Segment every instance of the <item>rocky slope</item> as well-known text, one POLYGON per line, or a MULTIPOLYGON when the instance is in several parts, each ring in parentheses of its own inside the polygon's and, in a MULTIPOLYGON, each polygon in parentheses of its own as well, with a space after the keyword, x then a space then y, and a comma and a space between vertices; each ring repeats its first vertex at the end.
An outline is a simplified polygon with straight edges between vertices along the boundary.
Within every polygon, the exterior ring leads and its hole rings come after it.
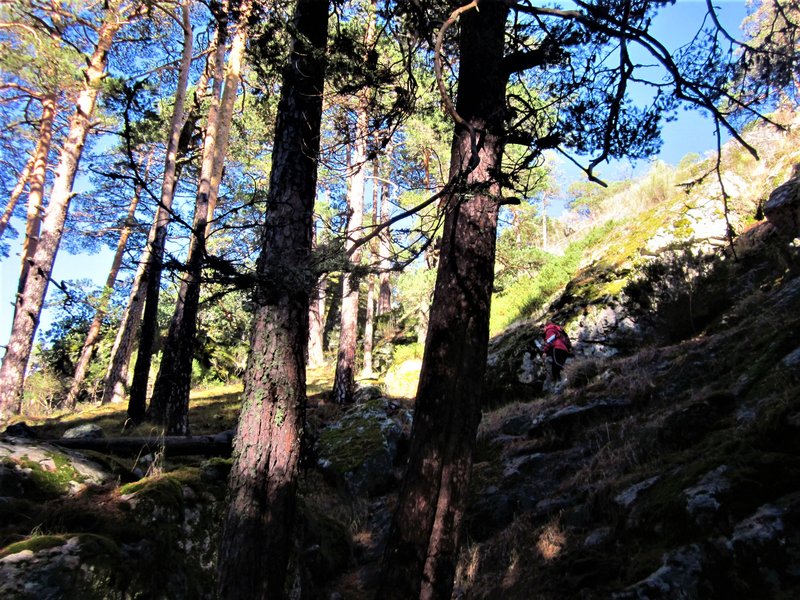
POLYGON ((695 283, 697 298, 715 298, 700 332, 673 343, 651 343, 637 351, 608 358, 578 357, 568 370, 570 386, 560 393, 498 410, 482 423, 468 542, 462 559, 460 586, 464 598, 791 598, 800 596, 800 483, 800 283, 797 250, 764 226, 751 231, 737 258, 718 265, 695 283))
MULTIPOLYGON (((461 598, 547 599, 800 598, 800 271, 797 186, 794 179, 766 207, 771 220, 753 225, 730 248, 725 241, 726 222, 713 203, 694 200, 683 212, 661 207, 650 223, 637 218, 619 224, 623 250, 596 249, 570 283, 542 313, 518 323, 493 340, 487 376, 486 410, 479 434, 465 537, 454 596, 461 598), (530 348, 545 315, 566 323, 578 353, 567 369, 567 385, 557 389, 545 379, 545 366, 530 348), (659 210, 679 216, 666 222, 659 210)), ((16 599, 97 598, 213 598, 214 556, 227 469, 226 460, 165 461, 156 455, 149 469, 101 454, 70 452, 26 436, 37 433, 19 426, 0 438, 0 597, 16 599)), ((297 537, 288 595, 292 598, 370 598, 397 488, 412 414, 409 400, 384 398, 378 389, 365 389, 356 404, 344 411, 315 397, 308 413, 312 445, 301 482, 297 537)))

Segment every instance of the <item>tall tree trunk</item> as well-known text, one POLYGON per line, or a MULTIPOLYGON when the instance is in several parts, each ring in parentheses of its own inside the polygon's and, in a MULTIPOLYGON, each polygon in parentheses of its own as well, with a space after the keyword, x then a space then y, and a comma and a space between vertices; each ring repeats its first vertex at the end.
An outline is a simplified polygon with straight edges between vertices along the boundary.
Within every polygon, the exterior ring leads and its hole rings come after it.
POLYGON ((85 72, 85 86, 78 95, 75 111, 70 119, 68 134, 62 149, 59 163, 38 246, 32 259, 31 269, 15 315, 7 351, 0 369, 0 419, 20 412, 25 371, 31 352, 34 338, 52 269, 61 239, 72 194, 73 185, 84 146, 85 141, 91 127, 91 120, 107 64, 107 58, 114 36, 122 24, 118 11, 120 2, 109 1, 106 15, 98 33, 98 40, 85 72))
POLYGON ((218 594, 223 599, 250 599, 283 598, 294 521, 299 457, 306 405, 305 366, 310 293, 317 279, 311 267, 312 230, 322 105, 328 10, 328 0, 297 0, 295 20, 296 37, 284 76, 277 121, 264 233, 258 265, 259 280, 254 295, 256 305, 241 415, 234 444, 233 462, 229 480, 229 498, 219 547, 218 594))
POLYGON ((177 165, 181 132, 186 119, 184 108, 192 59, 193 33, 190 17, 191 4, 189 0, 185 0, 181 5, 181 20, 184 37, 178 81, 166 149, 164 172, 159 203, 154 222, 154 230, 149 238, 144 263, 143 283, 145 287, 144 310, 139 338, 139 346, 129 398, 127 414, 134 423, 140 423, 145 417, 148 384, 154 344, 158 331, 158 306, 164 254, 174 195, 178 179, 178 170, 177 165))
MULTIPOLYGON (((377 314, 382 315, 391 312, 391 305, 392 297, 390 273, 392 251, 391 230, 387 227, 381 233, 379 237, 378 254, 379 252, 381 270, 379 276, 379 287, 377 307, 377 314)), ((387 170, 381 183, 380 221, 384 223, 388 222, 391 216, 391 192, 390 185, 393 144, 389 143, 386 147, 386 159, 387 170)))
MULTIPOLYGON (((157 311, 160 288, 161 270, 175 188, 179 179, 179 169, 176 158, 173 187, 173 194, 160 200, 148 237, 144 252, 140 260, 131 288, 128 301, 112 351, 110 364, 106 374, 104 384, 103 403, 122 402, 127 395, 128 367, 143 317, 142 311, 146 304, 152 307, 147 312, 147 326, 153 328, 150 338, 155 339, 157 327, 157 311), (153 268, 158 268, 158 274, 153 273, 153 268)), ((208 68, 201 76, 194 93, 195 108, 192 112, 197 113, 209 79, 208 68)), ((182 131, 179 127, 177 135, 177 154, 184 152, 179 141, 184 137, 189 140, 190 135, 183 136, 183 131, 193 127, 195 119, 190 116, 183 115, 182 131)), ((145 401, 137 398, 129 408, 132 422, 140 422, 143 417, 145 401)), ((179 85, 185 72, 188 77, 188 70, 183 69, 186 56, 184 51, 182 58, 179 85)), ((173 109, 172 123, 180 111, 176 111, 179 87, 176 91, 176 105, 173 109)), ((219 47, 217 33, 214 44, 215 52, 219 47)), ((176 132, 171 127, 170 140, 176 132)))
MULTIPOLYGON (((324 354, 325 348, 326 299, 326 292, 328 284, 328 274, 322 274, 313 290, 309 308, 309 331, 308 354, 308 366, 316 368, 325 365, 325 358, 324 354)), ((312 246, 317 248, 317 232, 316 225, 312 224, 312 246)), ((324 199, 325 206, 329 205, 327 189, 323 187, 320 192, 324 199)))
POLYGON ((99 336, 103 320, 107 312, 110 299, 121 266, 128 240, 132 232, 135 221, 135 213, 141 197, 141 184, 137 184, 134 191, 118 241, 115 253, 103 291, 92 322, 90 326, 77 363, 68 395, 65 404, 66 408, 71 409, 75 407, 99 336))
POLYGON ((166 433, 173 435, 189 435, 188 408, 192 366, 196 334, 202 271, 204 262, 207 228, 216 199, 229 138, 233 109, 239 85, 248 32, 248 21, 254 0, 246 0, 240 4, 236 33, 232 41, 221 100, 217 108, 212 104, 207 125, 200 178, 198 186, 192 232, 185 273, 163 351, 161 363, 154 387, 151 403, 151 416, 165 424, 166 433))
MULTIPOLYGON (((341 404, 352 402, 355 389, 355 364, 358 328, 358 314, 359 280, 352 271, 342 273, 342 296, 339 346, 333 391, 334 402, 341 404)), ((351 156, 349 179, 348 204, 349 216, 344 247, 345 251, 349 253, 353 247, 355 239, 361 231, 363 222, 363 214, 368 131, 368 111, 369 105, 366 89, 359 94, 351 156)), ((369 19, 365 36, 365 47, 370 48, 373 42, 375 33, 375 8, 371 4, 369 19)), ((351 265, 359 264, 360 251, 356 250, 349 257, 351 265)))
POLYGON ((375 302, 375 274, 369 274, 367 282, 367 287, 366 308, 363 347, 363 365, 360 377, 368 379, 373 378, 373 358, 374 336, 375 302))
MULTIPOLYGON (((492 177, 500 167, 506 80, 502 67, 504 28, 508 11, 507 3, 482 1, 478 10, 461 15, 460 60, 457 111, 477 132, 480 161, 468 176, 467 186, 448 197, 439 266, 416 403, 409 462, 389 534, 378 597, 394 599, 423 598, 451 598, 461 524, 466 503, 476 430, 480 419, 481 398, 487 354, 489 314, 493 276, 499 190, 492 177)), ((471 134, 464 126, 456 128, 450 172, 453 177, 463 172, 471 157, 471 134)))
POLYGON ((42 111, 37 145, 33 159, 33 165, 30 175, 26 223, 26 233, 21 254, 22 258, 21 269, 15 305, 15 313, 19 308, 35 252, 38 246, 43 214, 43 208, 44 190, 48 160, 52 139, 52 131, 55 118, 56 104, 55 95, 51 94, 42 97, 42 111))
MULTIPOLYGON (((372 378, 373 374, 374 323, 375 317, 375 289, 376 277, 374 273, 370 273, 368 277, 363 348, 363 366, 361 376, 365 378, 372 378)), ((376 159, 373 163, 372 190, 372 203, 371 222, 373 226, 377 224, 379 212, 378 206, 379 192, 379 170, 378 163, 376 159)), ((376 265, 379 261, 378 243, 373 241, 369 246, 370 262, 376 265)))
POLYGON ((324 348, 325 302, 327 283, 327 278, 324 274, 319 279, 317 284, 312 291, 309 314, 309 333, 308 356, 308 363, 310 367, 319 367, 325 365, 324 348))
POLYGON ((32 156, 26 163, 18 178, 17 183, 10 194, 6 207, 0 220, 0 237, 1 239, 10 221, 12 215, 17 205, 18 201, 28 182, 34 161, 32 156))

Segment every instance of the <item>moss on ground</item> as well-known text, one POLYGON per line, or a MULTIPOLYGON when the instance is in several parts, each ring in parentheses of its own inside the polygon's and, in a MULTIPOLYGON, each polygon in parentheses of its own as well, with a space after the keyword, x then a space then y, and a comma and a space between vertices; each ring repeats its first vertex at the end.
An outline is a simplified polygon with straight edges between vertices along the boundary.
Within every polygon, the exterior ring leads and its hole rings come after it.
POLYGON ((350 420, 345 426, 327 428, 321 432, 319 440, 320 452, 330 460, 332 467, 338 472, 343 474, 354 470, 363 464, 365 457, 373 455, 384 446, 384 437, 379 423, 365 414, 364 417, 350 420))
POLYGON ((121 486, 119 492, 124 496, 135 495, 140 499, 146 499, 154 505, 164 509, 177 511, 182 509, 184 505, 184 498, 182 486, 179 479, 171 475, 159 475, 121 486))
POLYGON ((67 537, 62 535, 34 535, 28 538, 8 545, 0 550, 0 558, 2 558, 28 550, 35 553, 41 550, 57 547, 62 545, 67 542, 67 537))

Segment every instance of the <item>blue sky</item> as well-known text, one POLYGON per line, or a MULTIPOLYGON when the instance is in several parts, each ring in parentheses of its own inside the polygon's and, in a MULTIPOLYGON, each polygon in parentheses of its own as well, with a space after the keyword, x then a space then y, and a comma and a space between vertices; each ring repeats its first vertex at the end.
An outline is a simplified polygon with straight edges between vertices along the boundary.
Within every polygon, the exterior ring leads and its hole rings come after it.
MULTIPOLYGON (((691 152, 702 154, 716 149, 713 124, 709 118, 698 112, 680 110, 677 121, 666 124, 663 133, 663 145, 659 158, 671 164, 677 164, 684 155, 691 152)), ((652 31, 657 38, 663 41, 672 49, 687 42, 693 34, 705 10, 705 0, 677 0, 675 5, 664 8, 654 21, 652 31)), ((62 251, 58 256, 54 269, 53 277, 58 281, 84 278, 92 279, 98 286, 103 284, 112 258, 110 249, 93 256, 74 256, 62 251)), ((19 274, 19 257, 15 255, 19 251, 20 239, 12 242, 11 256, 0 263, 0 344, 7 343, 13 312, 13 298, 19 274)), ((715 0, 714 5, 718 7, 721 20, 731 33, 739 34, 738 27, 746 13, 745 0, 715 0)), ((600 175, 611 180, 631 174, 631 167, 624 162, 611 165, 603 165, 599 170, 600 175)), ((51 284, 48 297, 57 292, 51 284)), ((637 171, 646 168, 646 162, 637 166, 637 171)), ((569 177, 577 177, 578 173, 564 173, 569 177)), ((40 331, 47 328, 46 316, 40 331)), ((15 222, 17 229, 25 226, 15 222)))

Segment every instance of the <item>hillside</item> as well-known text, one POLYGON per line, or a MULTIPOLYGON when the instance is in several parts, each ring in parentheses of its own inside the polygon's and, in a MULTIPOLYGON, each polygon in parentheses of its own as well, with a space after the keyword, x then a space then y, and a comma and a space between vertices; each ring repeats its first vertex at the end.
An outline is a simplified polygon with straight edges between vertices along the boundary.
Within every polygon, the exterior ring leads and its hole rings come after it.
MULTIPOLYGON (((520 599, 609 598, 794 598, 800 596, 800 478, 800 272, 797 179, 772 196, 789 204, 766 211, 769 221, 754 218, 771 191, 788 178, 797 144, 792 134, 777 138, 758 128, 748 135, 764 137, 774 158, 757 167, 731 146, 724 153, 729 211, 726 219, 713 180, 682 187, 644 180, 607 199, 579 241, 563 285, 551 289, 540 286, 512 310, 514 321, 492 340, 484 418, 480 429, 456 597, 520 599), (553 386, 539 357, 530 351, 540 323, 548 317, 563 322, 575 342, 576 356, 568 365, 565 387, 553 386), (731 245, 726 234, 729 225, 739 234, 731 245), (645 188, 669 191, 651 197, 645 188)), ((212 598, 216 538, 228 462, 223 458, 180 458, 156 453, 147 461, 59 449, 42 441, 67 428, 64 423, 45 423, 33 428, 17 426, 0 439, 0 546, 0 594, 5 598, 212 598)), ((413 409, 408 399, 387 397, 386 390, 366 387, 355 405, 344 411, 312 394, 308 423, 313 445, 301 483, 301 507, 290 598, 369 598, 397 488, 413 409)), ((234 398, 195 404, 205 415, 197 434, 228 429, 236 415, 234 398)), ((701 160, 678 172, 700 174, 709 166, 701 160)), ((99 418, 88 413, 69 425, 90 424, 99 418)))

